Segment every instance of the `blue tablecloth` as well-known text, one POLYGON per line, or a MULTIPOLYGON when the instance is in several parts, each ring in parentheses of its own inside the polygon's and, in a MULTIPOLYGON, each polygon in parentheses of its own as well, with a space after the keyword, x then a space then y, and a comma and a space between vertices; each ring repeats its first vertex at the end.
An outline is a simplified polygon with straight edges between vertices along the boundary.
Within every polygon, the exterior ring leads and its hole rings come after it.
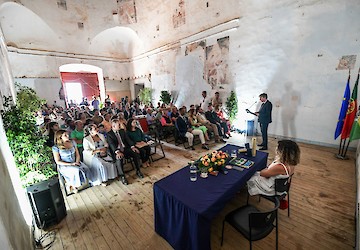
MULTIPOLYGON (((199 177, 196 182, 190 182, 189 165, 160 180, 154 184, 154 205, 155 231, 166 240, 170 245, 176 249, 210 249, 210 237, 211 221, 223 208, 230 199, 242 188, 255 172, 260 170, 266 167, 268 154, 264 152, 257 151, 256 157, 250 157, 240 154, 237 156, 252 160, 256 163, 250 168, 243 171, 231 170, 225 175, 221 173, 217 176, 208 175, 210 176, 204 179, 199 177)), ((234 149, 238 150, 240 147, 228 144, 219 150, 231 152, 234 149)))

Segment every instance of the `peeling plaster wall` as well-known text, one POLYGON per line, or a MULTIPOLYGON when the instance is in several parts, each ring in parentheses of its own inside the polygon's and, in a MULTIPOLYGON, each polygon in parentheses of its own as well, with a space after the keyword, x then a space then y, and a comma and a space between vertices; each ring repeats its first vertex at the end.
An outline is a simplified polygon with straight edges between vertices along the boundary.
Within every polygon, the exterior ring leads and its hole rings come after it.
MULTIPOLYGON (((267 92, 273 104, 273 122, 269 127, 269 133, 279 137, 297 138, 304 141, 321 144, 338 145, 338 141, 333 140, 334 132, 345 87, 348 72, 335 70, 340 58, 344 55, 357 55, 357 61, 351 75, 351 89, 354 84, 359 66, 360 27, 356 25, 360 11, 360 5, 357 0, 345 1, 292 1, 285 0, 281 1, 256 1, 240 3, 242 15, 237 30, 205 39, 208 46, 219 38, 229 35, 230 39, 229 71, 231 80, 227 86, 220 90, 225 99, 231 90, 235 90, 237 94, 239 103, 239 126, 243 126, 246 120, 255 119, 250 115, 246 114, 245 110, 258 100, 258 95, 263 92, 267 92)), ((199 100, 202 90, 209 90, 211 94, 217 89, 211 90, 202 78, 203 70, 196 57, 191 58, 183 53, 184 47, 179 48, 154 55, 148 59, 139 60, 134 63, 134 69, 147 67, 151 76, 154 93, 158 93, 163 89, 180 93, 176 105, 191 104, 199 100)), ((260 103, 258 102, 250 109, 254 111, 259 109, 260 103)), ((223 13, 220 7, 218 12, 223 13)))
MULTIPOLYGON (((58 56, 48 56, 19 54, 15 52, 9 53, 14 77, 58 77, 58 66, 68 63, 85 63, 97 66, 104 70, 104 78, 120 80, 142 75, 151 75, 150 82, 146 84, 154 89, 154 102, 158 101, 160 91, 165 89, 175 94, 177 106, 198 101, 202 90, 208 90, 211 96, 218 89, 225 100, 231 90, 236 90, 239 102, 238 126, 243 127, 247 120, 255 118, 245 113, 245 107, 254 111, 259 108, 258 96, 262 92, 267 92, 274 106, 272 123, 269 128, 269 133, 276 136, 292 137, 315 143, 338 145, 338 141, 333 140, 333 136, 347 76, 347 71, 335 71, 339 59, 344 55, 359 55, 359 40, 360 28, 356 23, 360 9, 360 5, 357 0, 337 1, 304 0, 300 1, 289 0, 273 1, 232 1, 226 4, 215 1, 185 1, 185 24, 173 29, 172 17, 180 1, 171 0, 163 4, 159 1, 136 1, 137 22, 127 25, 137 32, 144 45, 144 51, 174 41, 171 46, 136 59, 133 63, 112 61, 67 58, 58 56), (221 88, 211 89, 203 79, 203 67, 195 55, 185 56, 185 45, 181 45, 181 39, 236 17, 240 17, 237 29, 218 34, 205 31, 203 35, 207 47, 218 39, 229 35, 229 83, 221 88), (156 28, 157 23, 161 23, 157 32, 156 28)), ((37 6, 25 1, 25 5, 48 20, 48 14, 41 13, 37 6)), ((87 13, 93 13, 97 7, 94 2, 86 1, 87 13)), ((359 57, 352 73, 352 87, 359 65, 359 57)), ((94 35, 100 33, 101 27, 94 26, 89 32, 94 35)), ((106 16, 104 9, 90 19, 95 24, 95 17, 106 16)), ((133 96, 133 83, 129 84, 133 96)), ((110 28, 107 23, 103 28, 110 28)), ((103 7, 109 8, 110 4, 103 7)), ((68 25, 66 19, 64 25, 68 25)))

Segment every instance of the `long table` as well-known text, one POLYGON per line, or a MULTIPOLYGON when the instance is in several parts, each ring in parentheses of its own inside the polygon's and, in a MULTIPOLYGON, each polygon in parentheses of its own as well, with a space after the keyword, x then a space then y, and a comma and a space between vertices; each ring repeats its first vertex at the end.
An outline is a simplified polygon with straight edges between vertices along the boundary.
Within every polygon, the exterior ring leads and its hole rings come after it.
MULTIPOLYGON (((209 177, 204 179, 198 175, 198 179, 194 182, 190 181, 189 165, 160 180, 154 184, 154 205, 155 231, 166 240, 175 249, 211 249, 210 240, 211 221, 223 208, 230 199, 242 188, 255 172, 265 168, 267 164, 268 153, 257 151, 256 157, 250 157, 240 153, 238 157, 246 158, 255 162, 251 168, 240 171, 232 169, 225 175, 221 173, 216 176, 209 175, 209 177)), ((219 150, 230 152, 241 148, 235 145, 228 144, 219 150)))

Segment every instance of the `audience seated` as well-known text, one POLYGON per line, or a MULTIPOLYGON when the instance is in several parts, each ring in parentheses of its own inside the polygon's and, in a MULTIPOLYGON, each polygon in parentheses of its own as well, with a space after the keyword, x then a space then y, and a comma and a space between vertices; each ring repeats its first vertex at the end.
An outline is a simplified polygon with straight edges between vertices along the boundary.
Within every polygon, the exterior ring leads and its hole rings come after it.
POLYGON ((203 149, 208 149, 209 131, 215 135, 215 142, 224 141, 220 136, 226 137, 230 130, 226 123, 228 122, 223 116, 220 107, 216 106, 217 114, 210 103, 207 113, 199 106, 191 105, 188 114, 184 105, 179 111, 172 103, 168 106, 161 102, 155 110, 152 104, 143 106, 138 100, 129 102, 128 98, 123 98, 119 104, 113 102, 106 108, 99 109, 102 105, 97 99, 93 98, 94 105, 90 106, 95 109, 91 112, 88 105, 77 106, 74 102, 71 107, 65 109, 59 106, 52 106, 44 105, 41 111, 37 112, 37 122, 44 133, 48 138, 45 144, 53 149, 54 159, 58 164, 60 173, 64 176, 73 192, 90 178, 93 185, 107 185, 108 179, 114 179, 118 174, 123 184, 128 184, 123 171, 123 158, 132 159, 138 177, 143 178, 140 168, 141 164, 145 167, 149 166, 150 147, 146 142, 152 138, 147 138, 143 131, 137 127, 137 121, 132 118, 136 115, 146 115, 146 119, 151 133, 155 133, 156 138, 166 137, 173 134, 175 138, 187 138, 190 148, 195 149, 193 145, 194 135, 198 135, 203 149), (66 133, 59 134, 58 145, 56 143, 56 134, 59 129, 59 122, 66 133), (84 139, 84 125, 88 130, 84 139), (110 154, 107 159, 107 149, 110 154), (81 162, 84 156, 85 164, 81 162), (81 166, 78 170, 74 169, 81 166))
MULTIPOLYGON (((119 120, 120 125, 120 129, 122 129, 126 130, 127 122, 127 118, 126 120, 123 113, 118 113, 117 119, 119 120)), ((112 117, 111 121, 113 119, 112 117)))
POLYGON ((206 126, 202 125, 197 119, 195 107, 194 106, 189 110, 188 117, 189 121, 191 125, 194 130, 201 130, 203 133, 206 141, 208 141, 210 140, 208 135, 206 126))
POLYGON ((144 134, 137 126, 136 120, 132 118, 130 118, 127 123, 127 129, 126 133, 128 136, 130 141, 130 145, 136 145, 134 146, 138 149, 144 167, 149 167, 150 165, 149 161, 150 151, 151 151, 150 147, 146 142, 145 136, 144 134))
POLYGON ((166 137, 172 135, 176 136, 175 135, 175 128, 174 124, 172 120, 169 116, 168 114, 168 110, 166 109, 164 109, 162 113, 162 118, 160 120, 162 126, 163 134, 166 137))
POLYGON ((87 117, 85 113, 83 112, 82 112, 78 114, 77 120, 78 120, 82 121, 83 125, 85 125, 87 120, 87 117))
POLYGON ((173 123, 175 124, 176 121, 179 116, 179 114, 178 110, 176 106, 174 106, 173 108, 172 106, 172 111, 170 116, 172 120, 173 123))
POLYGON ((75 128, 70 134, 70 139, 75 141, 77 145, 78 151, 79 149, 80 157, 81 161, 83 161, 83 147, 84 131, 84 127, 82 121, 78 120, 76 121, 75 122, 75 128))
POLYGON ((130 109, 130 104, 128 103, 126 103, 124 113, 124 117, 126 120, 132 117, 132 113, 130 109))
POLYGON ((55 132, 59 130, 59 124, 56 122, 50 122, 48 125, 48 137, 45 144, 50 147, 53 147, 54 145, 55 132))
POLYGON ((213 107, 215 107, 215 111, 217 115, 220 119, 222 122, 226 123, 227 127, 227 132, 226 134, 230 137, 231 137, 231 133, 230 132, 231 128, 231 124, 229 120, 225 118, 223 110, 221 105, 217 104, 217 105, 213 107))
POLYGON ((58 170, 61 175, 65 178, 67 187, 70 192, 77 192, 80 187, 87 185, 89 181, 92 182, 92 175, 89 167, 80 161, 80 154, 77 147, 75 142, 70 139, 68 133, 64 130, 58 130, 55 134, 55 144, 52 148, 54 159, 58 166, 58 170))
POLYGON ((122 158, 126 157, 130 157, 133 159, 136 170, 136 174, 137 174, 139 178, 143 178, 143 175, 140 170, 140 153, 138 149, 131 142, 128 137, 125 130, 120 128, 120 123, 118 119, 114 119, 112 122, 112 130, 107 133, 107 139, 109 146, 110 152, 113 160, 116 164, 117 169, 120 176, 120 179, 124 185, 128 185, 128 182, 124 174, 122 158))
POLYGON ((210 121, 211 123, 216 125, 218 129, 219 135, 223 137, 224 139, 228 139, 228 137, 226 134, 228 131, 226 123, 222 122, 213 109, 213 107, 211 103, 209 103, 208 107, 208 111, 206 111, 205 115, 206 119, 210 121))
POLYGON ((216 142, 227 142, 221 138, 220 138, 218 129, 216 125, 216 124, 211 123, 208 119, 207 121, 205 114, 203 110, 199 105, 196 109, 197 113, 196 111, 197 114, 196 114, 198 121, 199 122, 203 125, 207 127, 208 131, 212 132, 214 133, 215 141, 216 142))
POLYGON ((110 131, 112 127, 111 126, 111 122, 110 120, 112 116, 112 113, 108 112, 110 113, 106 113, 104 116, 104 118, 102 122, 101 123, 104 127, 104 129, 106 133, 110 131))
POLYGON ((94 113, 92 119, 96 125, 99 125, 103 120, 103 119, 100 115, 100 111, 98 109, 94 109, 93 111, 94 113))
POLYGON ((117 177, 117 170, 115 165, 111 157, 107 153, 108 144, 104 136, 100 134, 96 125, 91 123, 86 129, 86 136, 83 141, 84 152, 83 150, 84 163, 91 168, 93 179, 93 185, 100 185, 106 186, 109 179, 113 179, 117 177))
POLYGON ((188 140, 189 145, 192 150, 195 150, 193 143, 194 135, 198 135, 200 139, 202 146, 203 149, 209 149, 207 145, 205 144, 205 140, 203 132, 200 130, 196 130, 192 129, 187 117, 185 117, 185 115, 186 110, 184 107, 180 108, 180 112, 179 116, 176 121, 176 125, 179 132, 179 136, 186 137, 188 140))

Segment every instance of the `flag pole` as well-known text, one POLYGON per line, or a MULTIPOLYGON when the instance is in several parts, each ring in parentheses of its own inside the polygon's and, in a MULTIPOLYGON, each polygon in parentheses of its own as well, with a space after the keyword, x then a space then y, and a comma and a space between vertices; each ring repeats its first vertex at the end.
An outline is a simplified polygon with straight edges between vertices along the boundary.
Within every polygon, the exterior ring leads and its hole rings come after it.
POLYGON ((341 151, 341 146, 343 138, 342 140, 341 138, 340 142, 338 155, 340 155, 341 151))
POLYGON ((343 155, 344 159, 346 158, 346 154, 350 143, 350 137, 346 147, 345 152, 343 155))
POLYGON ((344 157, 343 156, 345 155, 343 155, 345 147, 346 141, 347 140, 346 137, 343 141, 343 143, 340 156, 344 157))
POLYGON ((338 155, 337 153, 336 158, 343 159, 343 154, 342 156, 344 148, 346 139, 341 139, 340 142, 338 155))

